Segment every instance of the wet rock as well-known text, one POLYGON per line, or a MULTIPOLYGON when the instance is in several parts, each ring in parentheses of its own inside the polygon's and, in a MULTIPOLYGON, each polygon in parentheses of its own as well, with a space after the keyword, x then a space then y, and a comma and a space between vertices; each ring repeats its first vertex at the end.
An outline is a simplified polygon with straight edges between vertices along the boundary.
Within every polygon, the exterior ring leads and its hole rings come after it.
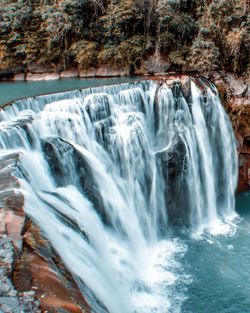
POLYGON ((162 172, 165 182, 164 191, 165 199, 168 209, 168 219, 171 224, 178 224, 188 220, 189 213, 188 210, 190 208, 188 202, 187 204, 187 199, 189 199, 188 190, 188 181, 184 178, 188 176, 185 173, 188 168, 187 157, 188 152, 185 145, 180 138, 175 137, 175 144, 171 150, 166 152, 162 152, 157 155, 157 163, 161 168, 162 172))
POLYGON ((83 312, 90 313, 90 309, 88 305, 71 276, 64 267, 59 258, 52 250, 46 239, 40 234, 40 230, 26 218, 23 209, 23 195, 17 189, 19 185, 15 176, 14 177, 15 168, 18 164, 19 155, 14 153, 0 157, 0 185, 2 188, 0 195, 1 208, 0 209, 0 312, 9 313, 33 313, 48 312, 55 313, 64 310, 67 312, 83 312))
MULTIPOLYGON (((60 138, 48 138, 42 141, 42 148, 44 152, 45 159, 47 160, 48 164, 57 185, 60 186, 67 186, 69 183, 79 188, 88 198, 93 204, 97 211, 100 215, 105 224, 109 224, 110 222, 104 208, 102 198, 100 194, 97 182, 95 180, 90 166, 83 156, 76 148, 66 141, 60 138), (71 173, 77 173, 77 176, 71 173), (72 172, 72 168, 74 169, 72 172)), ((63 215, 57 212, 58 218, 64 219, 63 215)), ((71 227, 77 227, 77 225, 71 223, 71 227)))
POLYGON ((224 73, 213 73, 211 77, 215 84, 222 100, 223 104, 225 108, 228 113, 232 123, 237 141, 237 145, 239 158, 239 168, 238 191, 250 189, 250 158, 249 143, 248 138, 250 135, 250 97, 249 92, 250 88, 249 84, 249 80, 238 77, 232 74, 224 73))
POLYGON ((63 309, 69 312, 90 312, 89 306, 79 291, 77 286, 72 278, 65 268, 55 252, 50 252, 52 251, 48 242, 41 234, 38 228, 31 222, 30 222, 25 234, 25 247, 23 250, 21 257, 17 262, 14 274, 14 284, 20 292, 22 304, 28 303, 30 307, 40 304, 43 310, 50 312, 58 312, 63 309), (38 303, 32 300, 34 296, 38 299, 38 303), (46 252, 46 249, 49 249, 50 253, 46 252), (24 290, 30 290, 27 292, 24 290))

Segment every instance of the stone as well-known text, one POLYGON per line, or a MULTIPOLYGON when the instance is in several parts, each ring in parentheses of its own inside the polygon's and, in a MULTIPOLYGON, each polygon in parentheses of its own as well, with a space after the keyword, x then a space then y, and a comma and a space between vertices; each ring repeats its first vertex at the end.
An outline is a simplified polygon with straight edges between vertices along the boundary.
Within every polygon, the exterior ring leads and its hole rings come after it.
POLYGON ((232 123, 237 141, 237 145, 239 162, 239 173, 238 186, 237 190, 240 191, 250 189, 250 179, 248 173, 250 166, 250 153, 249 144, 247 139, 250 135, 250 114, 249 79, 245 79, 238 77, 233 74, 229 73, 211 73, 211 79, 215 84, 219 93, 220 97, 225 108, 228 113, 232 123))
POLYGON ((129 75, 129 71, 128 69, 116 68, 112 68, 108 66, 102 66, 98 68, 95 68, 91 67, 86 70, 80 70, 79 72, 79 76, 80 78, 97 77, 118 77, 127 76, 129 75))
POLYGON ((34 73, 27 73, 26 78, 27 81, 34 81, 51 80, 55 80, 60 79, 60 77, 59 73, 44 73, 40 74, 34 73))
POLYGON ((4 271, 4 274, 5 276, 10 275, 13 267, 14 259, 14 249, 12 244, 9 238, 3 238, 1 239, 0 240, 0 267, 2 267, 4 271))
POLYGON ((3 279, 1 282, 0 280, 0 294, 3 295, 8 295, 8 292, 11 288, 6 281, 5 283, 3 279))
POLYGON ((17 292, 14 287, 11 281, 8 277, 4 276, 6 277, 1 278, 0 281, 0 295, 2 296, 15 297, 17 296, 17 292))
POLYGON ((86 70, 80 70, 79 73, 79 77, 82 78, 95 77, 96 75, 96 70, 97 72, 96 68, 93 68, 91 67, 86 70))
POLYGON ((60 72, 60 77, 63 78, 71 78, 78 77, 79 74, 77 69, 72 69, 74 70, 68 70, 60 72))
POLYGON ((234 75, 232 74, 228 74, 225 76, 225 80, 227 84, 228 83, 233 96, 239 97, 245 95, 243 94, 247 91, 248 87, 246 83, 242 78, 238 78, 234 75))
POLYGON ((15 74, 13 78, 14 81, 25 81, 25 73, 17 73, 19 74, 15 74))
POLYGON ((129 70, 124 68, 111 68, 107 66, 102 66, 97 69, 96 76, 103 77, 115 77, 128 76, 129 74, 129 70))
POLYGON ((24 215, 20 216, 15 211, 7 209, 3 210, 4 209, 0 209, 0 212, 1 220, 5 222, 0 224, 5 224, 5 231, 8 236, 9 239, 11 240, 16 251, 20 252, 22 247, 22 232, 24 225, 25 218, 24 215))
POLYGON ((34 63, 35 62, 27 64, 27 72, 29 73, 40 74, 53 73, 57 71, 57 67, 54 67, 50 65, 46 64, 42 64, 34 63))

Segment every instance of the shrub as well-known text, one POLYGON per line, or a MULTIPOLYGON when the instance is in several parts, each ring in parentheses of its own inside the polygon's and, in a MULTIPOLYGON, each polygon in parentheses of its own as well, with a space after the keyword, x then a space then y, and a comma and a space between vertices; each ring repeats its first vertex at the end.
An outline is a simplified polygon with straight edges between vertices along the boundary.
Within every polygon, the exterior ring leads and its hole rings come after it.
POLYGON ((90 66, 96 66, 97 64, 98 47, 96 43, 88 41, 83 40, 81 41, 76 43, 71 46, 69 50, 72 57, 73 56, 74 57, 76 61, 82 69, 86 69, 90 66))
POLYGON ((219 63, 220 54, 219 50, 215 45, 213 41, 205 41, 203 40, 199 37, 197 37, 193 44, 191 51, 190 64, 199 70, 207 72, 208 71, 214 70, 219 68, 219 67, 220 61, 219 63))

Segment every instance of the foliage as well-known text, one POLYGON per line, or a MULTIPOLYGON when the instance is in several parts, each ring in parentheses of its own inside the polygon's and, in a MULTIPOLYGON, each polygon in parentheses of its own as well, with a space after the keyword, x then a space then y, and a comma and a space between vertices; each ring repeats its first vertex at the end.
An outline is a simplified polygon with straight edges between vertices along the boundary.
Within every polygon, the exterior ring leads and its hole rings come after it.
POLYGON ((175 38, 173 34, 167 31, 166 31, 159 34, 159 44, 160 52, 165 53, 169 53, 171 50, 174 44, 176 43, 175 38))
POLYGON ((107 9, 106 14, 100 17, 95 26, 93 39, 94 39, 101 43, 106 44, 118 44, 123 41, 131 37, 136 33, 140 33, 140 26, 142 22, 143 15, 138 9, 134 2, 130 0, 118 1, 115 5, 111 4, 107 9))
POLYGON ((90 42, 83 40, 74 44, 70 47, 70 53, 82 69, 86 69, 91 66, 96 66, 97 62, 97 57, 98 53, 97 44, 94 42, 90 42))
POLYGON ((102 50, 99 55, 98 58, 99 63, 109 64, 114 67, 122 68, 123 67, 127 67, 132 70, 138 67, 145 54, 147 49, 146 45, 146 41, 144 37, 140 36, 135 36, 131 38, 120 43, 117 47, 111 46, 102 50))
POLYGON ((132 72, 139 66, 143 59, 151 58, 155 52, 160 53, 163 60, 167 60, 173 65, 183 66, 190 65, 201 71, 207 71, 220 68, 239 73, 247 72, 249 70, 250 28, 249 20, 246 13, 242 10, 241 0, 97 0, 34 0, 19 0, 10 4, 14 9, 9 8, 3 9, 0 19, 1 26, 0 35, 1 48, 0 62, 6 64, 6 58, 18 63, 26 64, 30 62, 46 62, 61 63, 66 66, 77 65, 81 67, 96 66, 103 64, 130 68, 132 72))
POLYGON ((194 42, 192 48, 192 53, 190 59, 190 63, 195 67, 196 67, 202 71, 207 72, 213 70, 215 70, 219 68, 219 62, 220 54, 219 50, 215 45, 213 41, 209 41, 207 40, 205 41, 198 37, 194 42))

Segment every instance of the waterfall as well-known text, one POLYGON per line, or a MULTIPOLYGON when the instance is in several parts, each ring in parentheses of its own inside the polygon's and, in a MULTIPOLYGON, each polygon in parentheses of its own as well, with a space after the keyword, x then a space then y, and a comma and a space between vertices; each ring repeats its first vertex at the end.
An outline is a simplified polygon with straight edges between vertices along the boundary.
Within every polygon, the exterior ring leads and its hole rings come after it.
POLYGON ((181 270, 180 260, 186 248, 177 238, 169 239, 168 232, 175 225, 181 225, 200 232, 214 232, 234 216, 234 195, 237 173, 237 156, 235 142, 231 126, 214 87, 204 85, 202 90, 192 81, 189 100, 183 96, 181 90, 177 91, 153 81, 143 81, 35 97, 17 101, 0 111, 0 137, 1 157, 16 152, 20 155, 16 170, 25 198, 25 212, 39 226, 74 277, 80 289, 87 297, 93 312, 128 313, 154 313, 179 312, 184 295, 178 286, 188 284, 188 279, 181 270))

